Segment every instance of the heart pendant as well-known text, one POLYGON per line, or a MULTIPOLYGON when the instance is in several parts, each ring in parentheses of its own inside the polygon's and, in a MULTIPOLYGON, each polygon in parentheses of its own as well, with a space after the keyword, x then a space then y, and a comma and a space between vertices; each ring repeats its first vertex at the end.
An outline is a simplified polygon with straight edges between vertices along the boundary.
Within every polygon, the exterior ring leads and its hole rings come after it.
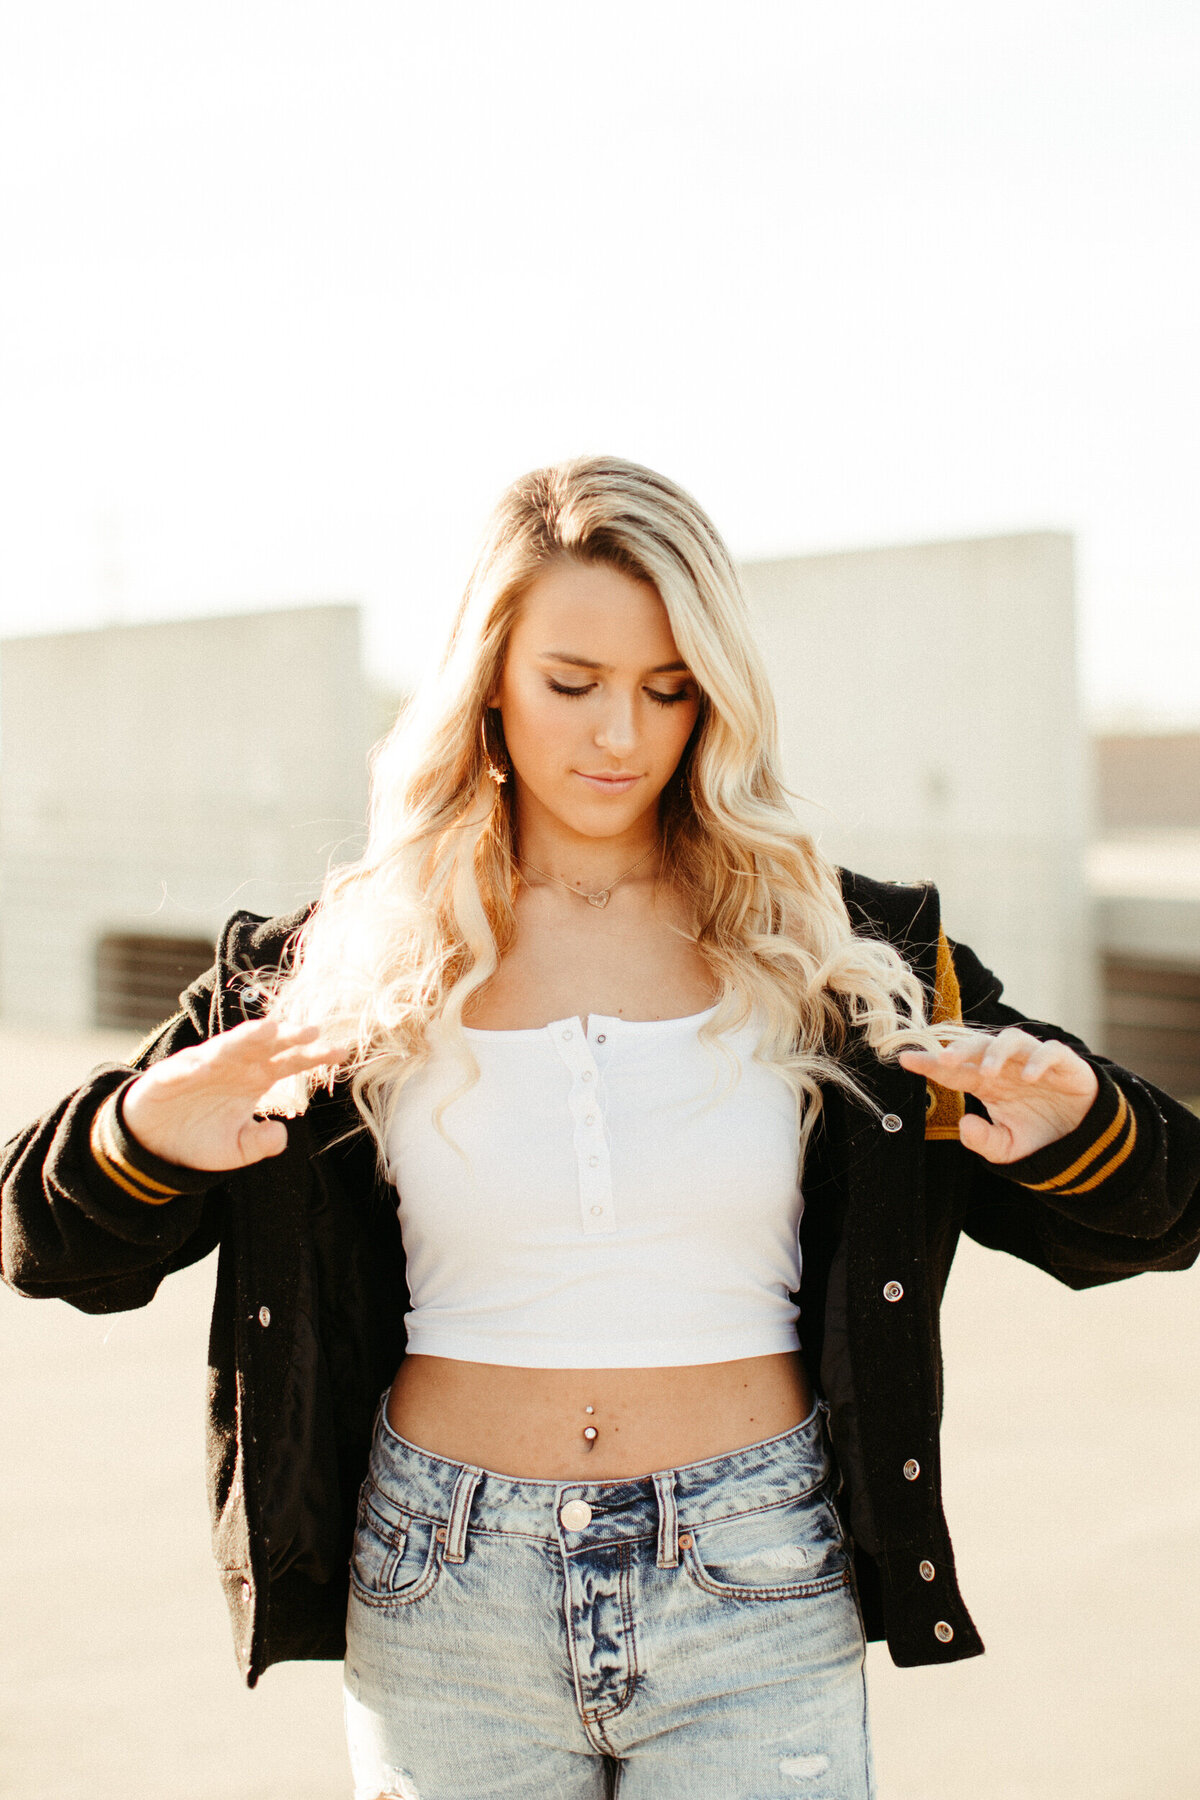
POLYGON ((611 890, 603 890, 597 893, 590 893, 586 895, 589 904, 594 907, 601 908, 606 906, 609 899, 611 890))

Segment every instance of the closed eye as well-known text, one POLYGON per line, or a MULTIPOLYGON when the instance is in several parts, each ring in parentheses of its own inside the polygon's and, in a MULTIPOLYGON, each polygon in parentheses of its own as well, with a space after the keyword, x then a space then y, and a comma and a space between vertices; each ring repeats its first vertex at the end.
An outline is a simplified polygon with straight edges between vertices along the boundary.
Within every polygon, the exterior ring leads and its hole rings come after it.
MULTIPOLYGON (((689 697, 689 690, 684 688, 672 693, 665 693, 646 687, 645 692, 650 699, 661 706, 668 707, 681 703, 689 697)), ((595 683, 590 683, 576 688, 556 681, 551 677, 547 677, 547 684, 552 692, 567 697, 578 698, 584 696, 593 690, 595 683)))

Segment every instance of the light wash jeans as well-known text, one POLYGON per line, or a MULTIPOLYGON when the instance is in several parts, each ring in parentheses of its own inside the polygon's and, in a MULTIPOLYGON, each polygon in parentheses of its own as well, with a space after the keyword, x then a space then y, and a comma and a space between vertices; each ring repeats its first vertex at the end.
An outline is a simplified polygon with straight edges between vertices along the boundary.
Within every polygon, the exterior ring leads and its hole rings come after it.
POLYGON ((613 1800, 868 1800, 874 1792, 865 1703, 863 1635, 841 1527, 832 1503, 833 1474, 821 1407, 793 1430, 731 1453, 640 1479, 589 1483, 517 1479, 458 1464, 414 1447, 394 1432, 381 1405, 360 1502, 351 1573, 344 1705, 356 1800, 613 1800))

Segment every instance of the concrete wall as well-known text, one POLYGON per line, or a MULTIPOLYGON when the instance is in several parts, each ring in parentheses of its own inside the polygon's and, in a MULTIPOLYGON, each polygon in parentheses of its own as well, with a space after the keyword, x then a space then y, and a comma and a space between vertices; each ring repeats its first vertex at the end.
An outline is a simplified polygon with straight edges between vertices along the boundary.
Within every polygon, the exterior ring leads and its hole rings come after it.
POLYGON ((1200 828, 1200 732, 1185 732, 1100 735, 1095 741, 1099 822, 1100 831, 1113 833, 1200 828))
POLYGON ((240 907, 264 913, 289 910, 317 893, 328 860, 343 860, 360 842, 366 790, 367 706, 361 669, 358 610, 349 606, 324 606, 232 617, 107 629, 7 641, 0 649, 0 1011, 8 1022, 71 1030, 91 1024, 94 944, 104 931, 212 936, 229 913, 240 907))
POLYGON ((803 817, 836 860, 882 878, 934 878, 942 889, 945 924, 1003 977, 1009 998, 1025 1012, 1089 1031, 1096 1013, 1091 924, 1082 864, 1090 825, 1088 761, 1077 702, 1072 539, 1059 533, 1032 534, 748 563, 741 568, 779 700, 785 770, 792 786, 829 810, 802 809, 803 817))

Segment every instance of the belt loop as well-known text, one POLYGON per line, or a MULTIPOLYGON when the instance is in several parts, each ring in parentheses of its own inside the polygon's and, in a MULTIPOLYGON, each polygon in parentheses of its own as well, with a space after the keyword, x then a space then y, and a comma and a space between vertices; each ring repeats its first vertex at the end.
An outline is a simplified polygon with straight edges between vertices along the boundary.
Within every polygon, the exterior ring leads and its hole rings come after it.
POLYGON ((466 1554, 468 1519, 473 1496, 482 1476, 482 1470, 463 1466, 455 1483, 448 1522, 444 1557, 445 1561, 452 1563, 463 1563, 466 1554))
POLYGON ((661 1568, 675 1568, 679 1564, 678 1519, 675 1492, 674 1472, 670 1470, 653 1473, 652 1477, 658 1505, 659 1518, 657 1552, 657 1566, 661 1568))

